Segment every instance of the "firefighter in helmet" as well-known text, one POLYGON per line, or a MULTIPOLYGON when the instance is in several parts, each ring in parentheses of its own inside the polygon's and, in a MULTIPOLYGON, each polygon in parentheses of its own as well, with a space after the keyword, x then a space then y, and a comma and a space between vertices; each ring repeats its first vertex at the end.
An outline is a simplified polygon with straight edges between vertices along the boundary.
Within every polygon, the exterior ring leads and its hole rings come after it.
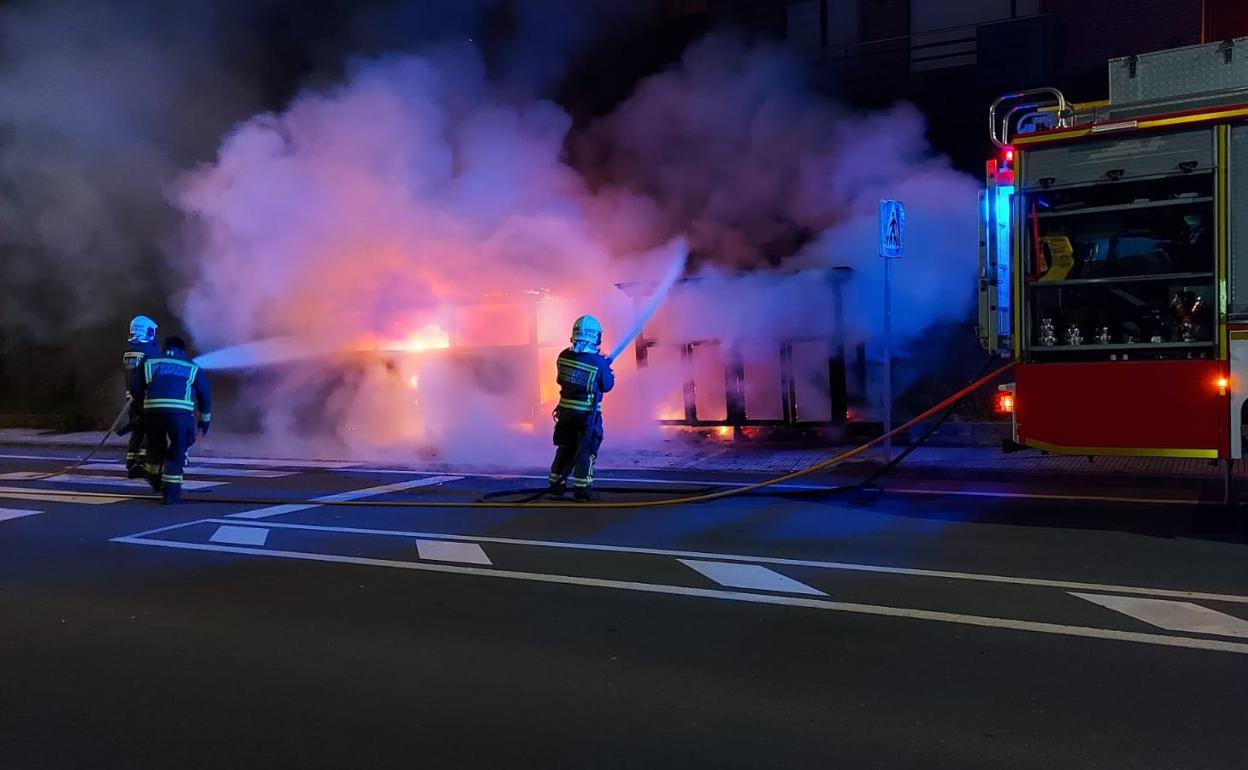
MULTIPOLYGON (((156 341, 157 325, 150 317, 139 315, 131 320, 129 328, 128 349, 123 355, 123 371, 125 379, 123 386, 129 396, 129 387, 135 371, 145 359, 159 355, 160 349, 156 341)), ((130 478, 141 478, 143 474, 145 433, 142 424, 142 403, 129 399, 129 422, 120 433, 130 433, 125 458, 127 471, 130 478)))
POLYGON ((601 397, 614 387, 614 378, 610 360, 601 355, 602 326, 594 317, 585 315, 577 318, 572 328, 571 346, 559 354, 557 361, 557 381, 560 388, 560 400, 556 409, 553 442, 557 448, 549 477, 549 491, 552 496, 562 496, 570 477, 575 500, 590 501, 594 465, 603 437, 601 413, 601 397))
POLYGON ((180 337, 167 337, 160 354, 148 358, 136 369, 130 385, 130 393, 136 403, 142 404, 144 425, 147 437, 147 452, 144 468, 154 491, 161 492, 164 504, 175 504, 181 501, 183 473, 187 452, 196 439, 196 411, 198 411, 198 427, 201 434, 208 433, 211 419, 211 399, 208 380, 197 364, 188 359, 185 342, 180 337))

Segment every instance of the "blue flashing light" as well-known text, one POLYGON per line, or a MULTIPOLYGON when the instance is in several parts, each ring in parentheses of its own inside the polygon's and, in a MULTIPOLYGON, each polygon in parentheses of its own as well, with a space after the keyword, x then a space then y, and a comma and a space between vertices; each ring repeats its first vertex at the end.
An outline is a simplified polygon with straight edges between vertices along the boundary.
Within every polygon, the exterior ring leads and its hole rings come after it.
POLYGON ((1012 197, 1015 191, 1014 185, 998 185, 993 187, 992 213, 991 223, 996 240, 994 246, 997 274, 997 294, 996 301, 998 334, 1004 339, 1012 334, 1011 294, 1012 290, 1012 264, 1011 211, 1012 197))

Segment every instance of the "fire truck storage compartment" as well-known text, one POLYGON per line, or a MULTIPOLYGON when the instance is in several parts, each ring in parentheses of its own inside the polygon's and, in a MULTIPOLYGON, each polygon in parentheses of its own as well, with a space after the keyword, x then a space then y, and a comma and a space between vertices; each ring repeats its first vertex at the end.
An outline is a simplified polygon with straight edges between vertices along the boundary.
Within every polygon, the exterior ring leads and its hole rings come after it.
POLYGON ((1108 86, 1110 103, 1125 104, 1176 100, 1193 101, 1197 95, 1207 94, 1244 92, 1248 85, 1248 37, 1115 58, 1108 61, 1108 86))
POLYGON ((1227 415, 1225 398, 1220 397, 1216 381, 1224 374, 1220 361, 1135 361, 1113 366, 1084 363, 1025 365, 1016 370, 1016 385, 1019 395, 1015 405, 1018 440, 1035 447, 1073 454, 1142 454, 1217 457, 1226 440, 1227 415))
MULTIPOLYGON (((1024 360, 1037 362, 1184 359, 1216 358, 1216 331, 1214 175, 1196 171, 1149 178, 1125 177, 1120 181, 1047 188, 1031 187, 1023 194, 1020 231, 1024 245, 1024 360)), ((1035 171, 1034 158, 1028 155, 1029 174, 1035 171)), ((1209 132, 1193 132, 1207 139, 1209 132)))
POLYGON ((1233 317, 1248 318, 1248 125, 1237 125, 1230 128, 1229 161, 1229 204, 1227 208, 1229 237, 1229 274, 1230 291, 1229 314, 1233 317))
POLYGON ((1211 130, 1204 129, 1176 133, 1084 142, 1030 151, 1025 157, 1023 188, 1056 187, 1104 182, 1113 182, 1175 174, 1186 174, 1211 171, 1214 165, 1213 135, 1211 130))

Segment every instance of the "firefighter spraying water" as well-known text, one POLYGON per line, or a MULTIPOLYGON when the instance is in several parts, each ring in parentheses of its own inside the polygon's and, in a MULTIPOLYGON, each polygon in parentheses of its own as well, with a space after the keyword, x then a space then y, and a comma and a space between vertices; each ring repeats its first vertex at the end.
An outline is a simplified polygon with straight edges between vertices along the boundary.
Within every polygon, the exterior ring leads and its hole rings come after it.
POLYGON ((201 435, 208 432, 211 420, 211 399, 207 376, 187 357, 185 341, 178 337, 170 337, 165 341, 162 354, 148 358, 135 370, 129 387, 134 403, 142 405, 144 427, 147 438, 147 455, 144 467, 153 490, 161 493, 165 504, 181 503, 183 472, 188 450, 195 441, 197 426, 201 435))
POLYGON ((601 397, 614 388, 614 376, 610 360, 601 355, 602 326, 593 316, 583 315, 576 320, 572 329, 571 346, 563 351, 557 359, 557 379, 560 389, 560 399, 554 413, 556 422, 552 441, 557 447, 549 478, 549 493, 554 497, 562 497, 570 473, 574 498, 579 501, 589 501, 592 497, 594 464, 604 435, 601 413, 601 397))

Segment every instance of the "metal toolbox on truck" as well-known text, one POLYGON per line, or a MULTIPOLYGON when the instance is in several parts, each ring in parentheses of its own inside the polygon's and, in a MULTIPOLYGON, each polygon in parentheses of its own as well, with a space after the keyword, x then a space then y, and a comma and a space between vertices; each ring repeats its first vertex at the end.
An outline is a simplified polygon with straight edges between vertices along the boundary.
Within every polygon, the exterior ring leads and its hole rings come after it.
POLYGON ((1218 93, 1218 99, 1227 103, 1248 101, 1248 36, 1234 39, 1112 59, 1108 61, 1109 99, 1111 106, 1169 101, 1178 99, 1191 100, 1194 105, 1202 107, 1216 103, 1198 97, 1218 93))

